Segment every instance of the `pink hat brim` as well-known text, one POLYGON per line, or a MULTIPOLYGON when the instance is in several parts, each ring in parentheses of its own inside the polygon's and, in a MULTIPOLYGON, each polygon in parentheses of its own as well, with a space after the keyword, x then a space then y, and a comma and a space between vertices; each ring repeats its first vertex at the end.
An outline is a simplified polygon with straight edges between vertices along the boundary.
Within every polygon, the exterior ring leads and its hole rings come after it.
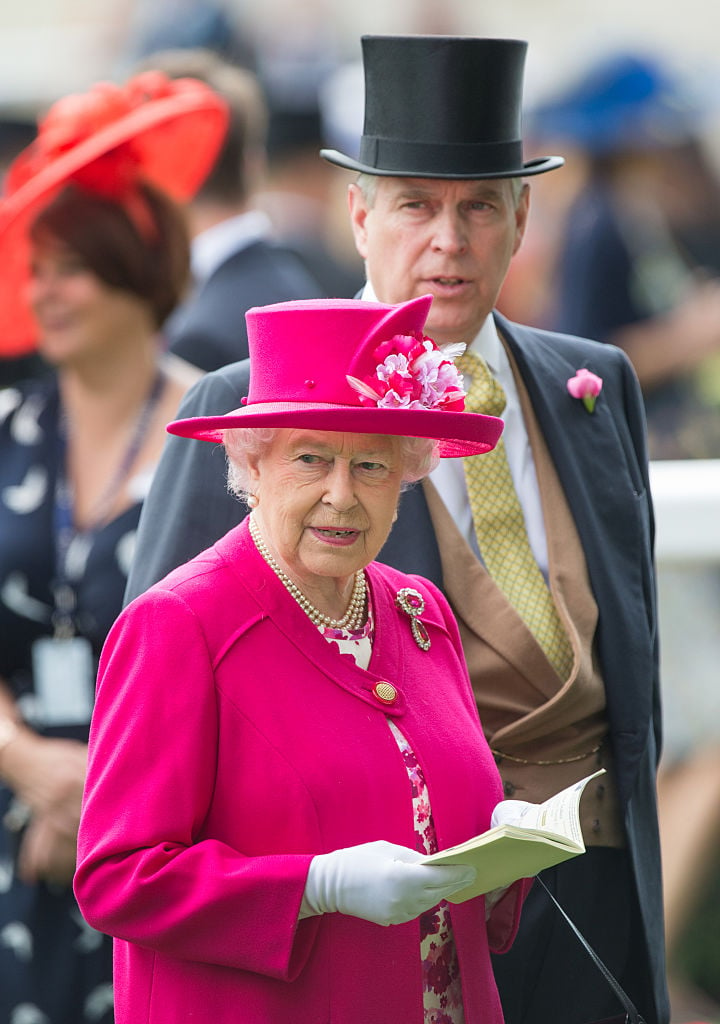
POLYGON ((257 403, 217 416, 188 418, 171 422, 166 429, 170 433, 181 437, 223 443, 225 429, 254 427, 305 428, 325 431, 419 437, 438 441, 440 458, 456 458, 486 453, 496 446, 505 424, 501 418, 476 413, 418 409, 357 407, 342 405, 309 405, 305 403, 257 403))

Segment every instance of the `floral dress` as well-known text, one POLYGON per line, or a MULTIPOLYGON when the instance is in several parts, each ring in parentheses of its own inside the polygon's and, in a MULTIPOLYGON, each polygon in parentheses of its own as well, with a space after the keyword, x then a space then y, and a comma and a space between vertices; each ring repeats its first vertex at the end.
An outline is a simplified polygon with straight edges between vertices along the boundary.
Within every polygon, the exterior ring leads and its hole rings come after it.
MULTIPOLYGON (((423 979, 423 1024, 464 1024, 461 982, 449 905, 445 900, 420 916, 420 951, 423 979)), ((422 768, 408 741, 394 721, 387 719, 389 727, 401 753, 408 776, 413 807, 417 851, 424 854, 436 853, 438 847, 427 787, 422 768)), ((342 654, 352 656, 360 667, 367 668, 372 651, 373 619, 371 605, 366 624, 361 630, 354 632, 328 627, 318 627, 328 642, 334 643, 342 654)))

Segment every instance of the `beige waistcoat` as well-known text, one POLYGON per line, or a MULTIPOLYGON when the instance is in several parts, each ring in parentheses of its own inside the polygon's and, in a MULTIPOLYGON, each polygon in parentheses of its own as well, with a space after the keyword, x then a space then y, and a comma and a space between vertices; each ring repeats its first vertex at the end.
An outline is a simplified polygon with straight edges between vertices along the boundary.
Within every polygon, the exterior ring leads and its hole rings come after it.
POLYGON ((570 510, 520 376, 512 366, 535 463, 547 537, 551 591, 573 647, 574 662, 570 677, 563 683, 530 632, 464 540, 433 484, 427 480, 423 484, 439 545, 445 591, 457 617, 469 670, 486 736, 496 757, 507 797, 539 802, 603 766, 608 772, 588 785, 581 802, 581 822, 586 845, 624 846, 624 831, 620 821, 608 736, 604 687, 595 653, 594 639, 598 612, 590 586, 584 555, 570 510))

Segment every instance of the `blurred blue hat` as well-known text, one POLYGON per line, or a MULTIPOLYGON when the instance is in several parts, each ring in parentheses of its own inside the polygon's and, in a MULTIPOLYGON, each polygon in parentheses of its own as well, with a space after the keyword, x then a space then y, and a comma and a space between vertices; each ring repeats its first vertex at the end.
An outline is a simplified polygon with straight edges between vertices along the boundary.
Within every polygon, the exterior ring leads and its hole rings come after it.
POLYGON ((703 110, 699 97, 656 59, 632 54, 617 54, 599 61, 566 91, 528 112, 527 121, 530 134, 536 137, 568 140, 596 154, 608 153, 622 149, 650 149, 687 140, 696 133, 703 110))

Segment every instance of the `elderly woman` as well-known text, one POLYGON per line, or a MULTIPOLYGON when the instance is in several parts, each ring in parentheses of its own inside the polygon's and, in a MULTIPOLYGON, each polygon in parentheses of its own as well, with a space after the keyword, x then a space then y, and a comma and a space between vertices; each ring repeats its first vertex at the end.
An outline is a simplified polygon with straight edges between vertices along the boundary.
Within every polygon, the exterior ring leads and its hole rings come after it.
POLYGON ((253 512, 240 526, 130 604, 112 629, 102 656, 79 841, 76 895, 88 922, 114 936, 117 1024, 208 1022, 387 1024, 500 1024, 502 1016, 488 951, 508 948, 517 924, 525 883, 449 907, 446 898, 472 881, 471 867, 423 865, 421 855, 455 844, 487 828, 501 793, 499 775, 481 730, 454 618, 434 585, 374 562, 390 530, 403 484, 427 474, 439 457, 481 453, 495 446, 502 421, 462 412, 462 383, 449 356, 421 334, 431 299, 427 296, 398 306, 335 300, 288 303, 248 311, 252 381, 245 407, 223 416, 176 422, 169 429, 184 436, 225 442, 232 486, 244 494, 253 512))

